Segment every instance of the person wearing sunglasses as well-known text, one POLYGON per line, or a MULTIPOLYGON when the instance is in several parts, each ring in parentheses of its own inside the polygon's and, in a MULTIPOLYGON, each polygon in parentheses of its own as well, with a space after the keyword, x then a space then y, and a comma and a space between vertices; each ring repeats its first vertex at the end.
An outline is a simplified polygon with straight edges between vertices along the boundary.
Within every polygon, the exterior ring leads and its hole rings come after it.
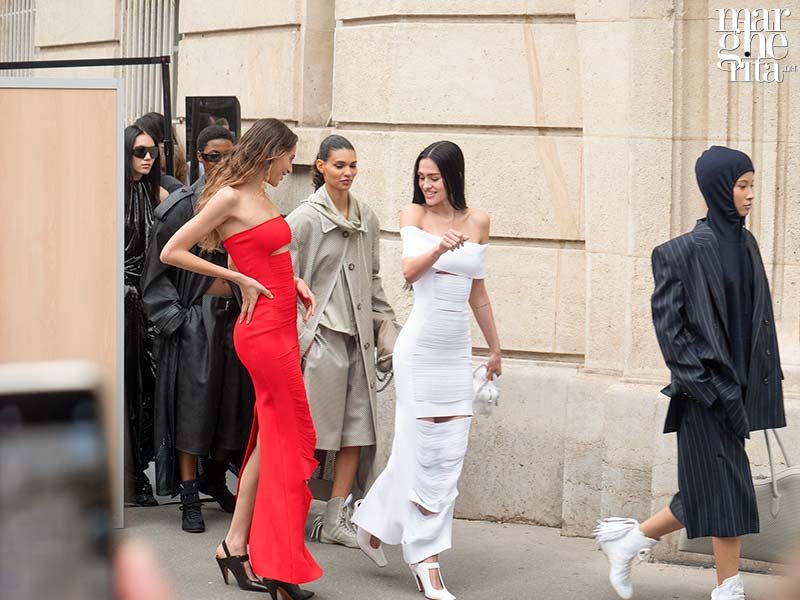
POLYGON ((223 158, 231 152, 235 143, 235 137, 232 131, 225 127, 214 125, 203 129, 198 136, 197 143, 197 157, 204 171, 191 187, 195 194, 199 196, 205 184, 206 176, 214 170, 223 158))
POLYGON ((161 185, 162 189, 161 196, 162 202, 170 191, 187 182, 187 168, 186 154, 178 139, 174 125, 172 129, 173 149, 173 167, 174 177, 166 174, 166 161, 164 149, 164 130, 165 124, 163 114, 156 112, 149 112, 138 118, 134 123, 151 137, 159 147, 160 153, 161 185))
MULTIPOLYGON (((199 195, 173 178, 162 178, 162 187, 167 179, 179 184, 157 208, 142 278, 142 297, 150 319, 158 330, 157 376, 155 389, 156 489, 159 495, 180 496, 181 526, 184 531, 198 533, 206 530, 199 493, 210 495, 226 512, 233 513, 236 501, 226 484, 226 471, 229 465, 237 473, 247 445, 255 398, 251 379, 236 355, 233 343, 233 329, 240 313, 241 297, 237 287, 228 281, 161 263, 160 255, 167 242, 194 214, 199 195)), ((192 254, 219 266, 228 266, 228 256, 224 248, 205 253, 197 244, 190 250, 192 254)))
POLYGON ((126 452, 126 498, 130 503, 141 506, 153 506, 157 504, 145 471, 154 454, 153 418, 155 375, 155 361, 153 353, 154 332, 147 319, 141 299, 141 276, 154 218, 154 210, 159 203, 160 185, 159 149, 153 139, 138 126, 129 126, 124 131, 125 166, 124 245, 125 322, 124 377, 124 395, 127 420, 126 424, 129 447, 126 452))

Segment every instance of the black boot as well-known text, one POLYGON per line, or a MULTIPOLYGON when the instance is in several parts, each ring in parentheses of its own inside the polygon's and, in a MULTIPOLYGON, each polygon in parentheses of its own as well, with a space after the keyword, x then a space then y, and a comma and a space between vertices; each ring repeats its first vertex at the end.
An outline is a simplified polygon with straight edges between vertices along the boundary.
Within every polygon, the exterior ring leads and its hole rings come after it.
POLYGON ((231 493, 226 484, 226 477, 227 463, 208 459, 204 459, 202 462, 204 472, 202 477, 199 480, 199 491, 212 497, 226 513, 233 513, 236 505, 236 497, 231 493))
POLYGON ((184 481, 180 483, 181 511, 183 512, 182 519, 182 529, 188 532, 197 533, 205 531, 205 526, 201 510, 202 505, 199 497, 198 484, 198 479, 184 481))
POLYGON ((139 506, 158 506, 158 502, 154 497, 152 487, 146 476, 142 479, 139 479, 133 483, 134 489, 128 501, 132 504, 139 506))

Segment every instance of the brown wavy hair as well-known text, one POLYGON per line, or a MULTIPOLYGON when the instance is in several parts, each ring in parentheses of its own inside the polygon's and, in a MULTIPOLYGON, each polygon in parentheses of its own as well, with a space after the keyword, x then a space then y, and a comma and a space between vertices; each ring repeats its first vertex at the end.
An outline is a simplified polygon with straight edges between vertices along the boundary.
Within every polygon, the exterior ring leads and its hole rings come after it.
MULTIPOLYGON (((298 138, 284 123, 276 119, 262 119, 256 121, 241 137, 234 147, 231 153, 224 157, 213 171, 209 174, 196 207, 195 213, 199 213, 212 197, 225 186, 235 187, 257 178, 264 177, 264 168, 267 167, 267 176, 274 160, 288 153, 296 146, 298 138)), ((201 248, 206 251, 212 251, 220 248, 222 240, 218 232, 215 230, 200 241, 201 248)))

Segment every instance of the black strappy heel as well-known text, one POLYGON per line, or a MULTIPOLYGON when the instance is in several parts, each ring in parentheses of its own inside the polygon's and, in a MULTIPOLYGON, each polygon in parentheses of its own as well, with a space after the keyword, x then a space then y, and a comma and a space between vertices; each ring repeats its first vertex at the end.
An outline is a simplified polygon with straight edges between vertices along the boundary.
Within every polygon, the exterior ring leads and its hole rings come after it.
POLYGON ((249 561, 249 554, 231 556, 224 539, 221 544, 226 556, 225 558, 215 557, 226 585, 229 584, 228 572, 233 574, 240 589, 247 591, 256 591, 270 593, 274 599, 274 594, 268 588, 266 584, 260 580, 254 580, 250 579, 244 567, 244 563, 249 561))
POLYGON ((292 600, 307 600, 314 596, 314 592, 304 590, 298 585, 285 583, 277 580, 267 579, 263 580, 271 596, 272 600, 281 600, 284 596, 292 600))

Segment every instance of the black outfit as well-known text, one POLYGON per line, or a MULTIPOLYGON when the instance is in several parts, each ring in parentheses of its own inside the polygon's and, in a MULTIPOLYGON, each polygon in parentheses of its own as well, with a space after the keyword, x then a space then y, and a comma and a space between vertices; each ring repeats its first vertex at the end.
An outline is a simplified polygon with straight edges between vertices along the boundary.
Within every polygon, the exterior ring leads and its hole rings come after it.
POLYGON ((696 170, 699 185, 709 208, 708 218, 699 220, 694 230, 655 248, 651 259, 656 288, 651 300, 656 335, 673 381, 663 392, 671 397, 664 432, 678 432, 678 473, 680 490, 671 503, 672 513, 686 526, 688 537, 734 537, 759 531, 758 515, 750 468, 743 441, 754 430, 785 427, 782 380, 770 291, 756 239, 745 228, 733 205, 733 187, 739 176, 754 169, 747 155, 727 148, 712 147, 698 159, 696 170))
MULTIPOLYGON (((196 197, 188 187, 180 186, 156 208, 152 243, 148 250, 143 281, 143 299, 149 315, 158 330, 159 342, 155 429, 156 449, 156 482, 158 493, 176 495, 179 491, 180 474, 177 465, 176 450, 203 457, 223 451, 240 454, 245 448, 253 417, 254 393, 251 382, 233 349, 232 330, 240 311, 237 297, 205 295, 214 278, 162 264, 159 257, 166 242, 193 214, 196 197)), ((221 266, 227 266, 227 254, 223 252, 203 253, 197 245, 192 253, 221 266)))
POLYGON ((719 256, 727 309, 730 349, 734 365, 740 383, 745 389, 747 385, 752 333, 753 265, 746 248, 744 232, 745 219, 739 215, 733 200, 732 191, 738 178, 754 169, 749 157, 745 154, 728 148, 712 147, 697 162, 696 169, 698 184, 708 206, 706 221, 717 239, 719 256))
POLYGON ((157 203, 147 183, 141 180, 130 183, 125 203, 124 224, 125 243, 124 254, 124 397, 127 420, 126 426, 128 437, 126 476, 126 497, 151 495, 150 485, 145 472, 154 454, 153 420, 155 375, 155 361, 153 353, 154 331, 148 322, 141 299, 141 276, 157 203))
POLYGON ((192 183, 190 187, 198 199, 200 198, 200 195, 205 185, 205 173, 202 173, 196 181, 192 183))

